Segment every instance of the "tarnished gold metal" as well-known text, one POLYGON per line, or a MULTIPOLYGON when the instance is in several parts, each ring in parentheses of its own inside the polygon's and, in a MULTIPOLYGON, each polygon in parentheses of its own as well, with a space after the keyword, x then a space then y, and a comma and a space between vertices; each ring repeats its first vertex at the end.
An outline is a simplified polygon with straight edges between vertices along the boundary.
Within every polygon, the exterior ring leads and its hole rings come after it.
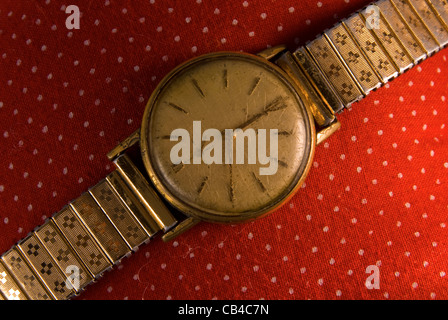
POLYGON ((114 161, 120 175, 140 201, 160 228, 166 231, 175 225, 177 221, 169 211, 167 207, 163 203, 157 194, 150 185, 126 154, 123 154, 114 161))
POLYGON ((116 195, 105 179, 89 190, 90 193, 99 205, 125 241, 128 245, 128 246, 134 250, 140 245, 149 239, 144 230, 125 206, 116 195))
POLYGON ((332 45, 339 53, 342 60, 356 79, 365 95, 382 85, 380 80, 364 56, 363 52, 359 48, 354 40, 344 26, 344 24, 340 24, 335 27, 325 32, 326 36, 329 38, 332 45))
POLYGON ((251 220, 270 213, 288 200, 299 188, 309 170, 316 140, 313 115, 305 110, 295 85, 279 67, 257 56, 242 53, 219 52, 202 56, 186 62, 167 75, 158 86, 149 100, 144 114, 141 131, 141 147, 143 160, 151 181, 162 196, 177 209, 188 216, 207 221, 228 223, 251 220), (285 174, 284 178, 269 179, 269 191, 266 187, 266 177, 261 178, 254 173, 258 171, 258 166, 247 166, 217 165, 209 168, 202 163, 193 169, 185 165, 175 165, 170 161, 168 149, 170 145, 170 133, 176 128, 185 128, 189 131, 194 122, 199 116, 205 128, 229 129, 264 128, 263 124, 269 124, 268 128, 281 128, 280 150, 284 150, 281 157, 289 158, 279 164, 281 175, 285 174), (296 162, 289 159, 297 154, 296 162), (299 154, 304 151, 303 159, 299 159, 299 154), (302 112, 300 123, 296 122, 302 112), (281 114, 273 110, 282 110, 281 114), (255 123, 257 118, 263 120, 255 123), (216 81, 205 81, 211 78, 216 81), (234 106, 226 109, 225 106, 234 106))
POLYGON ((140 129, 138 129, 132 134, 123 141, 120 143, 112 150, 107 154, 108 159, 112 161, 113 160, 117 157, 122 154, 128 149, 134 145, 138 144, 140 140, 140 129))
POLYGON ((287 47, 284 45, 281 45, 269 48, 268 48, 256 54, 259 56, 267 60, 271 60, 286 52, 287 51, 287 47))
MULTIPOLYGON (((377 6, 380 8, 382 19, 394 33, 396 38, 401 44, 405 49, 412 62, 416 64, 423 60, 427 58, 427 54, 418 38, 411 32, 404 22, 402 18, 397 11, 390 1, 386 0, 382 0, 377 3, 377 6)), ((389 42, 394 40, 389 40, 386 38, 382 38, 388 41, 382 45, 387 48, 393 48, 389 42)), ((400 73, 405 69, 398 63, 400 73)))
POLYGON ((70 207, 68 206, 51 218, 55 223, 86 266, 91 273, 96 278, 102 275, 102 273, 111 267, 112 263, 109 261, 96 242, 84 227, 82 223, 71 209, 70 207))
POLYGON ((34 274, 36 274, 52 295, 55 300, 64 300, 75 294, 74 290, 67 288, 66 281, 67 276, 60 270, 58 266, 48 253, 34 234, 32 234, 19 243, 17 247, 21 252, 23 256, 34 271, 34 274))
POLYGON ((70 275, 66 270, 70 271, 73 267, 77 267, 77 276, 79 288, 73 288, 78 292, 93 280, 93 275, 88 270, 84 264, 62 234, 60 232, 52 220, 50 220, 34 232, 35 234, 48 252, 56 262, 62 271, 70 275))
POLYGON ((343 101, 345 106, 348 107, 353 103, 363 98, 364 96, 359 85, 346 68, 339 58, 338 53, 334 50, 325 36, 322 36, 309 43, 306 47, 330 82, 334 87, 339 96, 343 101))
POLYGON ((2 263, 0 260, 0 290, 4 297, 8 300, 29 300, 25 294, 19 286, 15 281, 11 274, 7 269, 2 263))
POLYGON ((432 55, 440 49, 440 46, 437 42, 433 35, 428 29, 417 14, 412 8, 406 0, 389 0, 391 3, 397 10, 402 18, 409 29, 419 40, 428 55, 432 55))
MULTIPOLYGON (((401 73, 411 68, 414 64, 414 60, 410 56, 409 52, 405 48, 397 35, 391 27, 386 19, 385 19, 383 14, 381 14, 379 24, 378 23, 379 28, 373 28, 371 29, 377 38, 379 43, 385 50, 388 54, 397 69, 401 73)), ((381 10, 381 3, 378 4, 381 10)), ((362 17, 365 19, 365 16, 362 17)))
POLYGON ((409 4, 415 12, 420 18, 422 22, 426 27, 436 41, 439 47, 444 47, 448 42, 448 32, 445 28, 442 21, 436 16, 431 8, 425 0, 408 0, 409 4))
POLYGON ((304 72, 310 83, 313 83, 313 88, 318 88, 317 93, 330 109, 337 113, 342 111, 345 107, 343 102, 325 77, 319 69, 315 62, 312 58, 308 52, 304 47, 299 47, 293 54, 294 57, 298 64, 304 72))
POLYGON ((444 0, 427 0, 428 5, 429 4, 433 11, 436 15, 443 23, 446 29, 448 29, 448 1, 444 0))
MULTIPOLYGON (((291 54, 282 46, 266 49, 256 56, 242 53, 224 52, 210 54, 188 61, 171 72, 159 85, 149 101, 144 116, 142 127, 109 152, 108 156, 119 169, 56 214, 0 258, 0 299, 42 300, 70 298, 159 231, 165 231, 162 240, 169 241, 204 220, 215 222, 236 222, 256 218, 272 212, 294 195, 304 180, 311 166, 315 148, 341 127, 334 115, 448 44, 448 0, 380 0, 377 4, 381 11, 379 29, 367 27, 367 16, 363 12, 353 15, 304 47, 291 54), (271 126, 285 124, 298 114, 285 112, 292 106, 303 112, 303 119, 290 121, 292 129, 279 131, 277 136, 288 139, 283 149, 290 153, 304 147, 307 151, 288 162, 277 159, 285 171, 300 161, 293 180, 270 181, 269 190, 251 166, 241 171, 251 174, 242 178, 249 191, 238 194, 235 188, 237 171, 230 163, 218 176, 221 180, 211 187, 213 205, 220 206, 224 200, 231 210, 214 212, 204 205, 198 205, 210 180, 209 176, 195 175, 195 169, 177 183, 174 194, 164 187, 156 171, 163 167, 160 156, 155 162, 151 150, 167 151, 151 147, 161 140, 170 141, 172 136, 161 131, 171 127, 161 125, 177 119, 170 112, 186 116, 199 100, 204 106, 210 97, 210 106, 249 105, 251 101, 257 102, 252 108, 263 107, 251 115, 247 106, 244 114, 237 115, 242 109, 235 108, 232 113, 209 113, 207 108, 195 109, 208 124, 221 124, 226 119, 240 123, 244 129, 261 119, 271 126), (142 150, 143 160, 151 180, 164 199, 190 217, 178 223, 165 204, 125 153, 131 147, 139 143, 142 150), (151 125, 153 108, 159 107, 165 116, 159 127, 161 136, 154 136, 151 125), (236 210, 237 196, 242 203, 264 198, 263 209, 236 210), (73 267, 77 268, 80 284, 75 290, 68 286, 69 270, 73 267), (171 85, 171 98, 185 89, 177 101, 186 102, 183 106, 159 97, 171 85), (183 192, 192 192, 196 198, 196 205, 191 205, 179 195, 183 192), (274 183, 281 183, 282 196, 275 198, 271 194, 274 183), (287 116, 267 117, 280 110, 287 116), (299 139, 305 139, 303 145, 296 145, 299 139), (266 104, 269 95, 276 97, 266 104), (198 186, 194 182, 194 178, 200 178, 198 186), (233 85, 236 93, 230 95, 233 85), (217 81, 200 81, 213 78, 217 81), (194 69, 196 62, 200 69, 194 69), (263 85, 264 76, 268 81, 263 85)), ((171 168, 170 173, 175 175, 185 167, 171 168)))
POLYGON ((365 23, 359 14, 355 14, 343 22, 356 40, 360 48, 363 52, 380 77, 382 82, 385 83, 398 76, 398 72, 389 58, 380 45, 379 45, 377 40, 367 27, 365 23))
POLYGON ((111 261, 116 262, 131 252, 130 248, 126 244, 103 211, 98 205, 89 193, 86 193, 69 204, 76 214, 96 240, 103 250, 108 256, 111 261))
POLYGON ((323 142, 325 141, 333 134, 338 130, 340 129, 341 125, 341 123, 337 120, 330 125, 330 126, 324 128, 317 132, 317 145, 319 145, 323 142))
POLYGON ((114 170, 106 179, 110 186, 116 193, 120 197, 122 201, 127 207, 130 212, 137 218, 137 220, 142 226, 144 230, 149 237, 152 237, 159 231, 163 229, 157 225, 157 224, 150 214, 143 206, 138 199, 134 196, 132 192, 118 173, 114 170))
POLYGON ((177 225, 169 231, 165 233, 162 237, 163 242, 168 242, 172 240, 181 234, 187 231, 199 223, 201 220, 194 218, 190 217, 182 221, 177 225))
POLYGON ((276 64, 286 72, 297 84, 298 92, 302 99, 306 107, 308 107, 312 113, 317 124, 320 128, 328 126, 336 119, 333 111, 330 106, 326 104, 326 100, 323 100, 321 96, 318 95, 318 88, 314 87, 314 83, 311 83, 293 57, 291 53, 287 52, 276 60, 276 64))
POLYGON ((4 254, 1 259, 5 265, 9 270, 15 277, 17 282, 23 289, 26 293, 29 298, 33 300, 52 300, 52 297, 47 291, 41 283, 39 279, 30 268, 19 252, 16 247, 14 247, 4 254))

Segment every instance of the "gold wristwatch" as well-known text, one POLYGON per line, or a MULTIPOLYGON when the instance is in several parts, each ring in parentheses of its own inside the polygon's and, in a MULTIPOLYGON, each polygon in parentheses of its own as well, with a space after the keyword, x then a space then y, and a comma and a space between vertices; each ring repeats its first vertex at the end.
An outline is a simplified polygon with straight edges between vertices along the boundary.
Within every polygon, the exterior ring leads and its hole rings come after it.
POLYGON ((111 151, 107 156, 116 165, 116 170, 53 216, 0 257, 0 299, 67 299, 79 294, 91 283, 158 233, 167 242, 200 222, 235 223, 255 219, 272 212, 290 199, 302 184, 310 169, 315 148, 340 127, 336 115, 370 93, 438 51, 448 43, 448 2, 444 0, 380 0, 349 17, 306 45, 292 52, 281 46, 268 49, 255 55, 233 52, 218 52, 198 57, 179 66, 164 78, 150 97, 144 115, 141 128, 111 151))

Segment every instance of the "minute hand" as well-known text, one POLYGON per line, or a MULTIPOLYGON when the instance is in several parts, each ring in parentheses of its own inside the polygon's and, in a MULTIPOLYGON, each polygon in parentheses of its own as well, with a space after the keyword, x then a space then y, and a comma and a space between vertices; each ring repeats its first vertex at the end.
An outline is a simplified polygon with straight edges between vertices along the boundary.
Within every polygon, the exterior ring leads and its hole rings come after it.
POLYGON ((280 96, 276 98, 267 105, 265 106, 263 111, 253 116, 238 127, 236 127, 243 130, 246 128, 256 121, 272 112, 278 111, 287 108, 287 106, 285 103, 284 98, 280 96))
MULTIPOLYGON (((255 122, 259 119, 269 114, 269 113, 285 109, 287 106, 285 103, 283 96, 279 96, 265 106, 263 111, 253 116, 238 127, 236 128, 243 130, 250 125, 255 122)), ((201 146, 201 152, 203 152, 206 147, 212 144, 208 141, 202 141, 201 146)), ((226 129, 225 129, 221 131, 221 135, 224 136, 226 131, 226 129)), ((191 161, 193 157, 192 155, 190 161, 191 161)))
MULTIPOLYGON (((235 127, 243 130, 256 121, 272 112, 278 111, 287 108, 283 97, 279 96, 265 106, 263 111, 253 116, 238 127, 235 127)), ((209 145, 212 143, 207 141, 202 141, 201 148, 201 153, 209 145)), ((175 165, 172 168, 176 171, 180 171, 184 166, 183 162, 179 164, 175 165)), ((224 137, 226 129, 225 129, 220 132, 224 137)), ((190 158, 190 164, 193 158, 192 155, 190 158)))

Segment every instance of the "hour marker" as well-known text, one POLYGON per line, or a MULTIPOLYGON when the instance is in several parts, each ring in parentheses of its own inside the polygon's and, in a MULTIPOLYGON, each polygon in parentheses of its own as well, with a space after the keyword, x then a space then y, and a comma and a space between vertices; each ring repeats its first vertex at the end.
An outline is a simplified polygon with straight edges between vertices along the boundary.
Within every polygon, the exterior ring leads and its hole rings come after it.
POLYGON ((278 136, 291 136, 292 134, 292 132, 290 131, 279 131, 278 134, 278 136))
POLYGON ((204 189, 209 178, 207 175, 203 180, 197 191, 199 195, 201 194, 204 189))
POLYGON ((288 164, 285 162, 281 160, 278 160, 278 164, 283 167, 286 168, 288 168, 288 164))
POLYGON ((160 136, 156 138, 158 139, 167 140, 178 141, 180 138, 180 136, 170 135, 163 135, 165 136, 160 136))
POLYGON ((229 165, 230 175, 230 182, 229 186, 230 200, 232 203, 235 202, 235 188, 233 178, 233 166, 231 165, 229 165))
POLYGON ((252 87, 249 92, 249 96, 251 96, 254 92, 258 86, 261 80, 260 76, 259 78, 258 76, 254 81, 254 83, 252 87))
POLYGON ((200 87, 197 80, 195 79, 190 80, 192 81, 192 83, 197 90, 203 98, 204 96, 205 98, 205 95, 203 91, 200 87))
POLYGON ((173 165, 172 168, 175 173, 181 172, 180 171, 185 167, 183 163, 179 163, 181 164, 173 165))
POLYGON ((223 76, 224 84, 225 88, 228 88, 229 84, 228 79, 228 71, 229 70, 225 69, 223 71, 223 76))
POLYGON ((254 172, 250 172, 252 173, 252 176, 257 183, 259 187, 260 187, 263 192, 267 192, 267 189, 266 188, 260 179, 256 176, 254 172))
POLYGON ((167 104, 173 108, 183 113, 188 114, 189 114, 189 112, 177 105, 173 103, 169 102, 167 104))

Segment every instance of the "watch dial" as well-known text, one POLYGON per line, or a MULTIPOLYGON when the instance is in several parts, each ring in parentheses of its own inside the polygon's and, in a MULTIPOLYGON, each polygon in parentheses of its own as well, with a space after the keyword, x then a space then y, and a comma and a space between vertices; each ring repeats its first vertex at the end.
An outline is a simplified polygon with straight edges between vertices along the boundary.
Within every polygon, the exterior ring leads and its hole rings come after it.
POLYGON ((221 53, 196 59, 179 68, 164 80, 149 102, 142 130, 142 147, 145 163, 157 188, 174 206, 189 214, 208 221, 236 221, 253 218, 263 214, 285 201, 297 187, 298 183, 310 160, 312 127, 309 117, 298 95, 279 69, 260 58, 244 54, 221 53))

